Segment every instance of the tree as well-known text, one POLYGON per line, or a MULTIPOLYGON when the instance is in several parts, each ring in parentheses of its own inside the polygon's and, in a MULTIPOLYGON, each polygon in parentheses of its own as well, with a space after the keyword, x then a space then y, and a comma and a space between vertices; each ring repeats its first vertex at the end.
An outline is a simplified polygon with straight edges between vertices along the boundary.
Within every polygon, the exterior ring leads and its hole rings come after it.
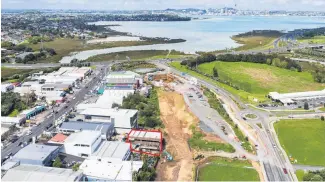
POLYGON ((114 102, 112 105, 112 108, 118 107, 118 108, 122 106, 114 102))
POLYGON ((315 174, 313 174, 309 172, 303 176, 303 181, 311 181, 311 180, 314 175, 315 174))
POLYGON ((219 77, 218 72, 216 67, 214 67, 213 70, 213 76, 215 77, 219 77))
POLYGON ((80 163, 77 163, 73 165, 72 168, 73 171, 78 171, 80 166, 80 163))
POLYGON ((321 120, 324 121, 325 120, 324 116, 321 116, 321 120))
POLYGON ((58 156, 53 163, 52 166, 53 167, 61 168, 62 167, 62 163, 60 158, 58 156))
POLYGON ((314 175, 311 179, 311 181, 323 181, 323 178, 319 175, 318 174, 314 175))
POLYGON ((304 104, 304 108, 305 110, 309 110, 309 106, 308 102, 305 102, 304 104))

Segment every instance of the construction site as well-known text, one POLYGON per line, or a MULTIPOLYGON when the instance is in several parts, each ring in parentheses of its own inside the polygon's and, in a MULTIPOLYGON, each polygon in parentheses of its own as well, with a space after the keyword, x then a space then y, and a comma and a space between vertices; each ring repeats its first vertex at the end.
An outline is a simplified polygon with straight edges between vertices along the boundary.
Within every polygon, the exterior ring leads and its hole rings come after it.
MULTIPOLYGON (((160 88, 158 91, 158 98, 160 110, 160 117, 165 127, 161 130, 163 134, 164 142, 164 146, 161 153, 162 158, 160 160, 157 166, 157 174, 156 181, 191 181, 195 179, 196 175, 196 169, 200 162, 208 157, 215 156, 219 156, 229 158, 238 158, 240 157, 236 152, 232 153, 221 151, 213 151, 195 147, 190 145, 190 140, 198 133, 203 136, 200 140, 201 140, 207 144, 216 143, 216 145, 227 143, 217 135, 202 126, 200 120, 192 111, 189 107, 189 103, 196 103, 205 104, 206 102, 203 97, 198 99, 192 98, 189 93, 195 94, 195 91, 192 92, 191 88, 195 88, 199 95, 203 94, 203 90, 196 85, 196 80, 186 80, 170 73, 162 72, 148 73, 145 78, 147 81, 160 88)), ((138 132, 132 132, 129 138, 131 140, 136 141, 134 147, 145 144, 141 138, 138 132)), ((154 145, 154 142, 151 147, 153 147, 157 150, 158 145, 154 145)), ((217 119, 215 126, 220 125, 217 119)), ((212 114, 207 114, 201 113, 207 116, 212 114)))
POLYGON ((162 137, 162 133, 158 130, 144 130, 132 129, 128 134, 127 140, 126 142, 130 143, 130 147, 132 152, 140 153, 141 154, 145 154, 153 156, 160 156, 162 151, 162 142, 163 138, 162 137))

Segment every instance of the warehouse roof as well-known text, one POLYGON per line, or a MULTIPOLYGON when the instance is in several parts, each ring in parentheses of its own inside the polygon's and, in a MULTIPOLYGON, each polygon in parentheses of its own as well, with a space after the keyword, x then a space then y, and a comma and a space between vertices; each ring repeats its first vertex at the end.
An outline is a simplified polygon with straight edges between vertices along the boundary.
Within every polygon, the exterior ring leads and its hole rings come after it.
POLYGON ((79 180, 82 174, 82 172, 78 171, 74 171, 71 169, 58 168, 48 167, 33 165, 20 165, 18 166, 13 168, 7 171, 5 175, 3 176, 1 180, 4 181, 74 181, 79 180))
POLYGON ((131 170, 133 169, 133 171, 137 171, 142 167, 143 163, 142 161, 133 161, 133 165, 131 168, 131 161, 125 161, 109 163, 103 161, 93 160, 86 159, 81 165, 80 168, 83 172, 85 175, 97 178, 104 180, 128 181, 132 181, 132 174, 131 170))
POLYGON ((161 138, 161 134, 162 133, 153 131, 137 130, 133 130, 129 133, 129 137, 139 137, 144 138, 159 139, 161 138))
POLYGON ((130 148, 129 144, 127 143, 116 141, 105 141, 107 142, 103 142, 99 148, 91 155, 94 156, 102 158, 115 158, 123 160, 123 158, 128 152, 130 148))
POLYGON ((95 131, 85 130, 80 132, 74 133, 72 133, 65 141, 65 143, 74 143, 85 144, 92 145, 92 144, 97 138, 101 136, 101 132, 99 131, 95 131))
POLYGON ((36 144, 30 144, 20 150, 13 156, 13 160, 22 160, 26 159, 31 160, 38 160, 42 161, 47 157, 53 152, 58 149, 58 146, 52 146, 36 144))
POLYGON ((101 131, 105 131, 105 134, 108 129, 109 129, 111 125, 114 125, 111 123, 97 123, 83 122, 72 121, 68 122, 63 122, 60 127, 60 129, 75 130, 88 130, 101 131))
POLYGON ((325 88, 324 90, 318 91, 301 92, 291 93, 287 93, 281 94, 277 92, 270 92, 269 95, 272 99, 278 100, 283 99, 299 99, 312 98, 325 97, 325 88))
POLYGON ((105 116, 120 116, 131 117, 135 115, 138 111, 139 110, 129 109, 111 109, 93 108, 88 108, 86 109, 79 114, 88 115, 105 116))

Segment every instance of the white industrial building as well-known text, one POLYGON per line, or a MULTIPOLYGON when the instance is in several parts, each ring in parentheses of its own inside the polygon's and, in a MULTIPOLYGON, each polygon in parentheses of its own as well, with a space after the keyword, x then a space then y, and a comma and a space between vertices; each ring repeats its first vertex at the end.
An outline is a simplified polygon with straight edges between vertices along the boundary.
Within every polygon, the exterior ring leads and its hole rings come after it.
POLYGON ((128 143, 117 141, 104 141, 100 146, 88 159, 94 160, 98 160, 110 162, 120 162, 128 159, 131 153, 130 150, 130 146, 128 143))
POLYGON ((138 110, 128 109, 121 109, 115 108, 111 109, 93 108, 88 108, 86 109, 79 114, 82 115, 84 119, 84 121, 93 122, 107 122, 114 123, 114 125, 116 132, 121 134, 123 133, 127 133, 133 128, 137 127, 137 124, 138 110))
POLYGON ((318 91, 299 92, 293 93, 287 93, 281 94, 277 92, 271 92, 269 93, 269 97, 273 100, 278 101, 284 104, 292 104, 299 100, 316 99, 325 98, 325 88, 324 90, 318 91))
POLYGON ((138 86, 142 84, 143 82, 143 80, 140 75, 131 71, 120 71, 118 72, 111 72, 107 75, 105 80, 106 84, 106 88, 112 90, 128 90, 138 88, 138 86))
POLYGON ((89 108, 97 108, 108 109, 112 108, 112 104, 115 103, 121 105, 122 105, 123 101, 123 98, 126 97, 131 94, 134 94, 134 90, 105 90, 103 94, 104 95, 99 96, 99 97, 95 103, 91 103, 87 104, 82 103, 78 105, 77 106, 77 112, 81 112, 89 108))
POLYGON ((65 139, 64 146, 64 153, 65 153, 76 156, 83 157, 88 157, 97 149, 100 144, 102 140, 101 133, 100 131, 94 131, 84 130, 86 131, 76 132, 78 133, 73 133, 68 137, 65 139))
POLYGON ((132 181, 132 174, 135 170, 137 172, 143 166, 143 162, 141 161, 125 161, 115 162, 109 163, 105 161, 93 160, 87 159, 80 165, 80 169, 83 173, 85 175, 84 180, 93 181, 132 181))
POLYGON ((45 167, 43 166, 22 164, 17 166, 13 166, 12 168, 5 172, 4 176, 1 179, 1 181, 28 181, 32 182, 41 181, 60 181, 64 182, 65 181, 69 182, 74 181, 79 181, 81 180, 83 176, 82 172, 78 171, 74 171, 71 169, 58 168, 50 167, 45 167))

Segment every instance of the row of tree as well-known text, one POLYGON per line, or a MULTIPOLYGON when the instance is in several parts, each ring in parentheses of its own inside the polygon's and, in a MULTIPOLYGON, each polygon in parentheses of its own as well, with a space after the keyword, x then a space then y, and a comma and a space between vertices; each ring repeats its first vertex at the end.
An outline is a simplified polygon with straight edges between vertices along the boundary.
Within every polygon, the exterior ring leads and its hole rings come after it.
POLYGON ((150 94, 148 98, 138 93, 133 94, 129 95, 123 99, 122 107, 116 104, 112 105, 118 107, 120 107, 126 109, 135 109, 139 110, 138 124, 141 126, 150 128, 154 128, 162 125, 162 123, 159 117, 160 112, 159 111, 159 107, 157 94, 155 89, 152 89, 150 94))
POLYGON ((295 53, 302 54, 302 55, 313 56, 321 58, 325 58, 325 52, 321 50, 314 49, 308 48, 304 49, 299 49, 295 51, 295 53))

